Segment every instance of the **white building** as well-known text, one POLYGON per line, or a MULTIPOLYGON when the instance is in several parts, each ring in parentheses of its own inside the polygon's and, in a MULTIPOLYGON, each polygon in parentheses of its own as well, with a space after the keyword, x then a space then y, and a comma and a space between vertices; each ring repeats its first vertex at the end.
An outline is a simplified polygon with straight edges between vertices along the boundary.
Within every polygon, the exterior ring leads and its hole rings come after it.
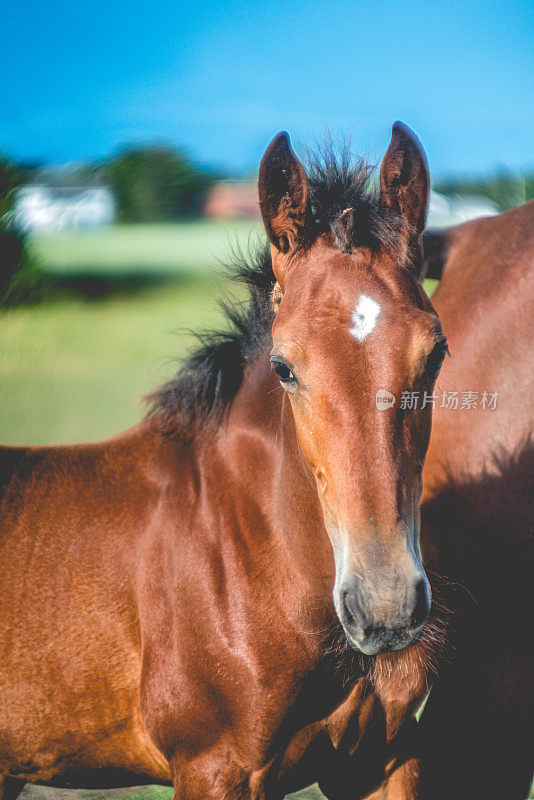
POLYGON ((57 230, 68 228, 103 226, 112 224, 115 219, 115 204, 113 195, 110 189, 104 186, 76 187, 57 187, 34 183, 24 185, 17 192, 13 217, 16 225, 24 230, 38 229, 43 230, 57 230))
POLYGON ((427 226, 432 227, 444 227, 458 224, 475 218, 499 214, 499 207, 489 199, 482 196, 469 196, 453 195, 447 196, 431 191, 427 226))

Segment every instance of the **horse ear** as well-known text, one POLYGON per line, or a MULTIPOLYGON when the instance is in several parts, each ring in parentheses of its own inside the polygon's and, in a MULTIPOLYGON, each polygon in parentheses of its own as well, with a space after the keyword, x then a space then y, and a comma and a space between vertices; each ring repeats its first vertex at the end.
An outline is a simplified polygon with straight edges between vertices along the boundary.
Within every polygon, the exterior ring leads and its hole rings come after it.
POLYGON ((385 209, 401 215, 409 224, 416 237, 420 236, 425 226, 430 194, 430 181, 426 155, 420 142, 413 132, 401 122, 395 122, 392 128, 392 138, 381 165, 380 174, 380 203, 385 209))
POLYGON ((291 147, 290 138, 286 132, 280 132, 271 142, 267 148, 260 163, 258 184, 260 208, 267 236, 276 249, 284 254, 295 250, 307 219, 309 202, 309 185, 304 167, 297 158, 291 147))

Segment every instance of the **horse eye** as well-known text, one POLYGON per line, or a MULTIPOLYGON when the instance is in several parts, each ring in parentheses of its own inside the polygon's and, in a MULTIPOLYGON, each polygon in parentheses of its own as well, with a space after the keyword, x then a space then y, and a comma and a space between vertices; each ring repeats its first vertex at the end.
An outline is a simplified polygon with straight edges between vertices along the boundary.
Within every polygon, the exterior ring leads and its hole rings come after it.
POLYGON ((289 367, 283 361, 272 358, 271 361, 272 366, 277 376, 282 383, 295 383, 297 379, 289 367))
POLYGON ((426 369, 426 375, 431 379, 437 378, 444 360, 445 356, 449 351, 446 341, 436 344, 427 360, 426 369))

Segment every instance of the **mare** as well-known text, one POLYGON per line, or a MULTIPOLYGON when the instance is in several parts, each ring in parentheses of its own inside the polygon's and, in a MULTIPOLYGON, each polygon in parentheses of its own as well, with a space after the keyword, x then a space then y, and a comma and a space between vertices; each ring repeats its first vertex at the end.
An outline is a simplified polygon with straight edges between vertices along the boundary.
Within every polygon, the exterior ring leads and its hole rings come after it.
POLYGON ((421 762, 421 797, 430 800, 483 798, 487 800, 525 800, 532 777, 534 745, 534 649, 532 639, 534 544, 534 367, 532 344, 534 336, 534 201, 497 216, 474 220, 431 237, 430 273, 437 278, 444 267, 442 279, 432 298, 448 337, 452 356, 440 377, 435 392, 438 397, 428 455, 424 470, 423 519, 425 563, 452 581, 447 600, 455 622, 450 626, 450 656, 442 663, 422 719, 420 740, 421 762), (459 406, 447 408, 453 391, 458 392, 459 406), (444 408, 440 400, 443 392, 448 392, 444 408))

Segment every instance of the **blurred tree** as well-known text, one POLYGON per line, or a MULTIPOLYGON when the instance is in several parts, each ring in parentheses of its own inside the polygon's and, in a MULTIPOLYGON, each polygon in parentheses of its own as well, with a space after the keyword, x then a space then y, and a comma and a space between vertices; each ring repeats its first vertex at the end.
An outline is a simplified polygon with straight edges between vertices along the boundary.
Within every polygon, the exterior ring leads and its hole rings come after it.
POLYGON ((25 234, 16 228, 13 216, 16 189, 24 180, 24 174, 4 156, 0 156, 0 306, 9 306, 25 303, 39 302, 46 295, 47 282, 34 257, 30 254, 25 234))
POLYGON ((456 177, 438 181, 432 186, 436 191, 448 195, 453 194, 464 195, 478 195, 487 197, 497 204, 501 210, 506 210, 523 203, 534 198, 534 174, 528 174, 524 176, 520 176, 504 168, 500 169, 486 177, 456 177))
POLYGON ((534 200, 534 173, 530 173, 525 176, 524 182, 524 186, 525 202, 532 200, 534 200))
POLYGON ((205 193, 214 180, 214 176, 197 168, 183 152, 162 146, 154 147, 130 148, 119 153, 109 164, 106 173, 114 192, 118 207, 119 217, 122 221, 166 221, 199 213, 205 193))

